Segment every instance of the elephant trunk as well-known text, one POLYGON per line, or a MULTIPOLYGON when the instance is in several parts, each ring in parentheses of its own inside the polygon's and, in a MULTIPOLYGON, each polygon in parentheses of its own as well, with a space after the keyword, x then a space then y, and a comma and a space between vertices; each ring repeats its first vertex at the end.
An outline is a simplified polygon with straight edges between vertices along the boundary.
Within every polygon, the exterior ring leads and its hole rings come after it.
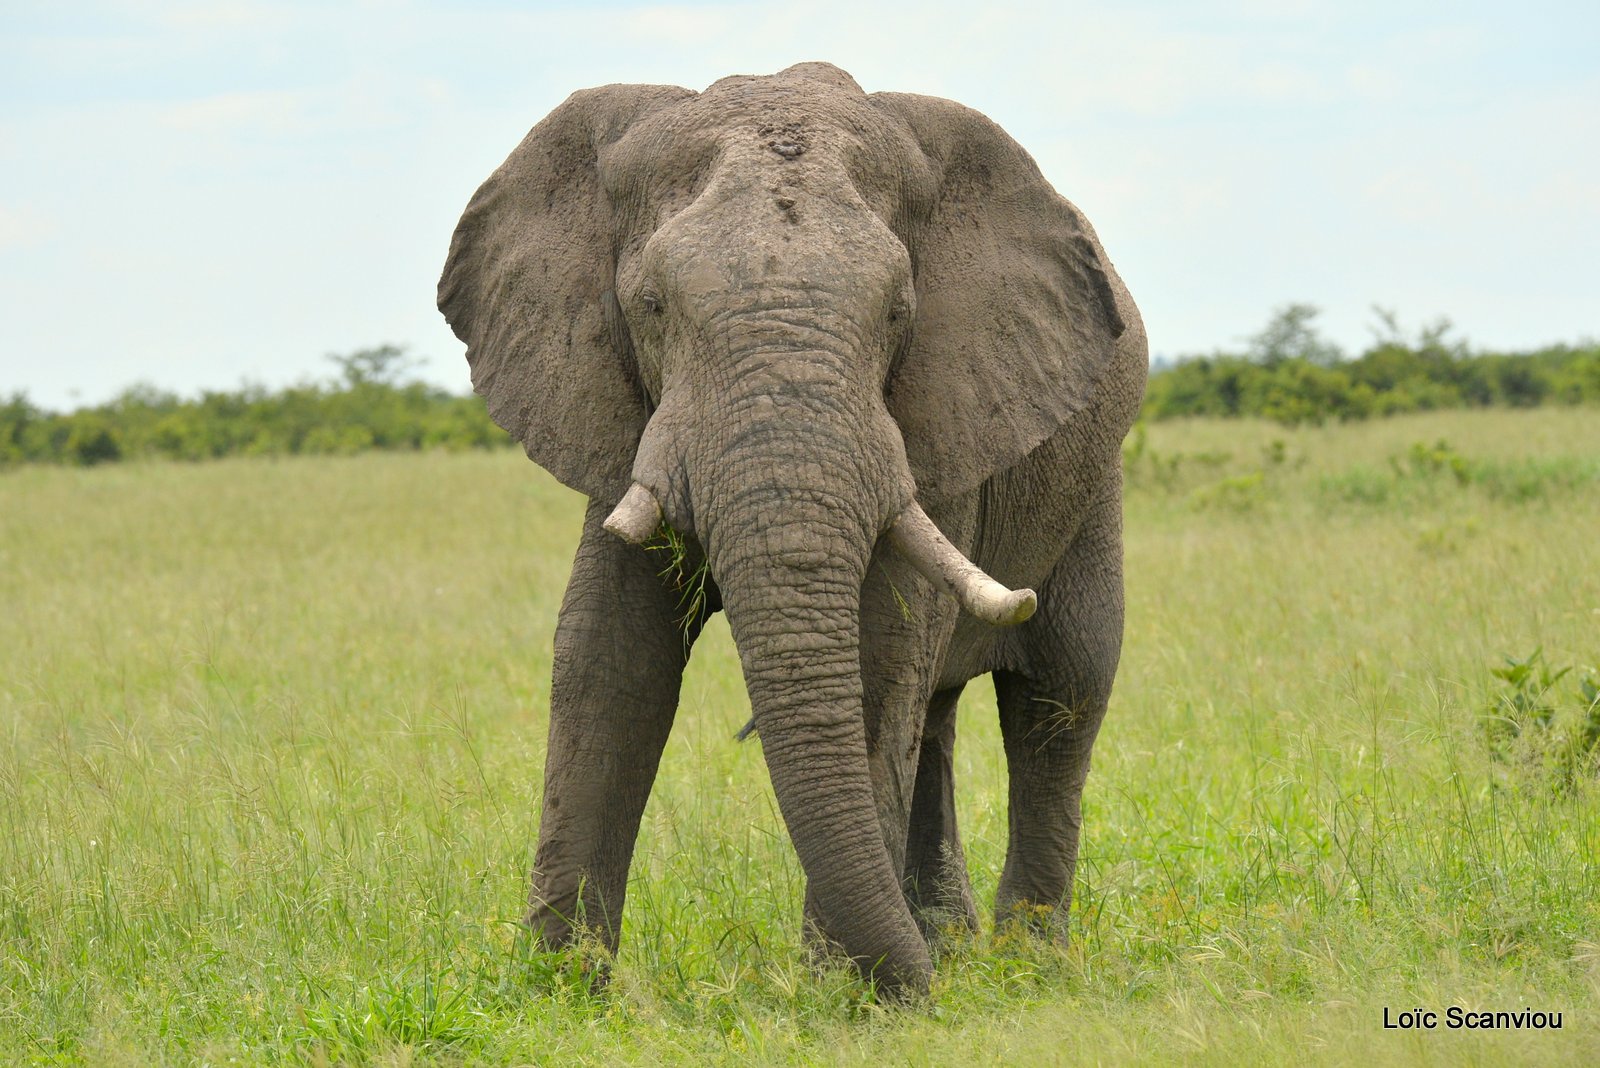
POLYGON ((849 383, 855 361, 847 354, 792 344, 793 327, 758 332, 784 343, 744 347, 731 390, 668 388, 657 414, 665 421, 647 431, 635 469, 640 482, 663 494, 635 494, 617 518, 620 530, 643 531, 660 506, 669 519, 688 517, 714 577, 740 658, 762 748, 779 807, 808 881, 819 933, 887 991, 926 992, 932 971, 928 949, 910 913, 879 822, 868 762, 858 635, 862 584, 878 537, 913 494, 899 431, 880 403, 849 383))
POLYGON ((865 539, 842 542, 836 529, 807 519, 787 519, 768 524, 734 516, 725 541, 710 555, 733 636, 739 651, 757 729, 779 806, 806 876, 823 937, 843 950, 861 970, 889 991, 926 992, 932 970, 928 949, 910 914, 879 823, 868 766, 859 649, 860 588, 871 546, 865 539))

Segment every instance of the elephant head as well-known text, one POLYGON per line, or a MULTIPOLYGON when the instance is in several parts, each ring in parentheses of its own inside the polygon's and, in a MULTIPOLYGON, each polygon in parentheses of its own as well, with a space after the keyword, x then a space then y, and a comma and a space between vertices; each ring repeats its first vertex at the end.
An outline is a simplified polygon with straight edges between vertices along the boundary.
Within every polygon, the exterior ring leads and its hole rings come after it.
POLYGON ((984 116, 942 99, 863 92, 846 72, 825 64, 803 64, 771 77, 724 78, 701 93, 663 86, 615 85, 576 93, 537 126, 475 195, 457 229, 439 289, 439 305, 467 349, 475 385, 496 421, 562 482, 604 503, 619 502, 606 527, 633 542, 649 537, 662 519, 703 545, 737 644, 774 788, 829 937, 887 983, 926 988, 927 949, 909 914, 876 819, 867 766, 859 656, 860 594, 870 558, 883 537, 975 614, 999 624, 1027 618, 1034 595, 995 584, 945 540, 917 502, 966 494, 1028 453, 1092 401, 1124 327, 1099 245, 1084 219, 1050 188, 1027 153, 984 116))

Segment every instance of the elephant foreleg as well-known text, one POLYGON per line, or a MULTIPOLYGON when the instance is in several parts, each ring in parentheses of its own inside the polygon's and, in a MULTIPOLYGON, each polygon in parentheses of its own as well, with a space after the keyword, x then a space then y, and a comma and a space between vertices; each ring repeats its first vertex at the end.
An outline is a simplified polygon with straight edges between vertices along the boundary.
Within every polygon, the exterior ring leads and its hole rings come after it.
POLYGON ((681 594, 657 573, 663 562, 601 529, 609 508, 591 501, 556 631, 542 816, 526 921, 546 946, 554 949, 570 943, 581 930, 593 933, 614 953, 618 943, 629 867, 641 818, 674 717, 689 646, 703 619, 682 623, 681 594))
POLYGON ((1009 776, 1009 820, 1008 851, 997 895, 996 924, 1021 921, 1042 933, 1064 936, 1072 892, 1081 824, 1081 799, 1090 765, 1090 753, 1105 714, 1120 654, 1123 620, 1120 478, 1115 475, 1107 481, 1091 514, 1041 590, 1039 616, 1031 622, 1020 669, 993 672, 1009 776))

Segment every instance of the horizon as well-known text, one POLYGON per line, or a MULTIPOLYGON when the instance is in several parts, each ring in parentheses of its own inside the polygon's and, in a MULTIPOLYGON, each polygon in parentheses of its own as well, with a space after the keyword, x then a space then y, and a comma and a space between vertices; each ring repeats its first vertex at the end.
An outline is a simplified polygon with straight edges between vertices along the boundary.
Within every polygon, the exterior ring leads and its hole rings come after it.
MULTIPOLYGON (((377 384, 400 389, 419 383, 458 396, 476 396, 470 381, 459 383, 442 382, 426 373, 430 363, 412 352, 410 346, 381 343, 356 347, 344 353, 325 352, 319 361, 326 366, 318 374, 313 366, 296 378, 275 383, 244 377, 233 383, 202 385, 187 389, 170 387, 152 380, 133 380, 93 401, 70 398, 66 405, 43 404, 26 390, 0 390, 0 405, 19 398, 42 411, 61 415, 101 407, 129 397, 144 395, 186 403, 198 401, 206 394, 235 395, 260 391, 268 396, 295 389, 338 389, 352 384, 346 366, 351 356, 386 349, 395 349, 395 368, 370 380, 377 384)), ((1436 319, 1433 323, 1399 323, 1412 336, 1395 339, 1407 346, 1421 348, 1420 336, 1430 328, 1444 330, 1443 344, 1463 347, 1463 357, 1470 359, 1482 356, 1522 356, 1558 348, 1586 349, 1600 347, 1600 338, 1589 336, 1554 340, 1516 350, 1492 350, 1474 345, 1471 339, 1460 335, 1451 323, 1436 319)), ((1204 350, 1169 354, 1152 352, 1149 358, 1150 371, 1153 376, 1195 360, 1226 358, 1260 361, 1247 350, 1256 335, 1247 335, 1231 349, 1218 345, 1204 350)), ((1310 340, 1334 344, 1338 350, 1334 365, 1355 361, 1386 343, 1376 328, 1369 329, 1370 339, 1357 349, 1347 349, 1332 342, 1318 331, 1313 320, 1310 340)), ((1270 321, 1279 321, 1287 306, 1275 309, 1270 321)))

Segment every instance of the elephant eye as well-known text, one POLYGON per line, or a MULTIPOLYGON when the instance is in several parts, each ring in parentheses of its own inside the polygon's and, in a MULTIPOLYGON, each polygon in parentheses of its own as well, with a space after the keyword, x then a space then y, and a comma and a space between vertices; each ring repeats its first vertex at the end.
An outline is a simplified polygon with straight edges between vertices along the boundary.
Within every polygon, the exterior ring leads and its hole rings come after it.
POLYGON ((648 292, 640 296, 640 301, 644 311, 651 314, 659 313, 662 309, 663 305, 659 296, 653 293, 648 292))

